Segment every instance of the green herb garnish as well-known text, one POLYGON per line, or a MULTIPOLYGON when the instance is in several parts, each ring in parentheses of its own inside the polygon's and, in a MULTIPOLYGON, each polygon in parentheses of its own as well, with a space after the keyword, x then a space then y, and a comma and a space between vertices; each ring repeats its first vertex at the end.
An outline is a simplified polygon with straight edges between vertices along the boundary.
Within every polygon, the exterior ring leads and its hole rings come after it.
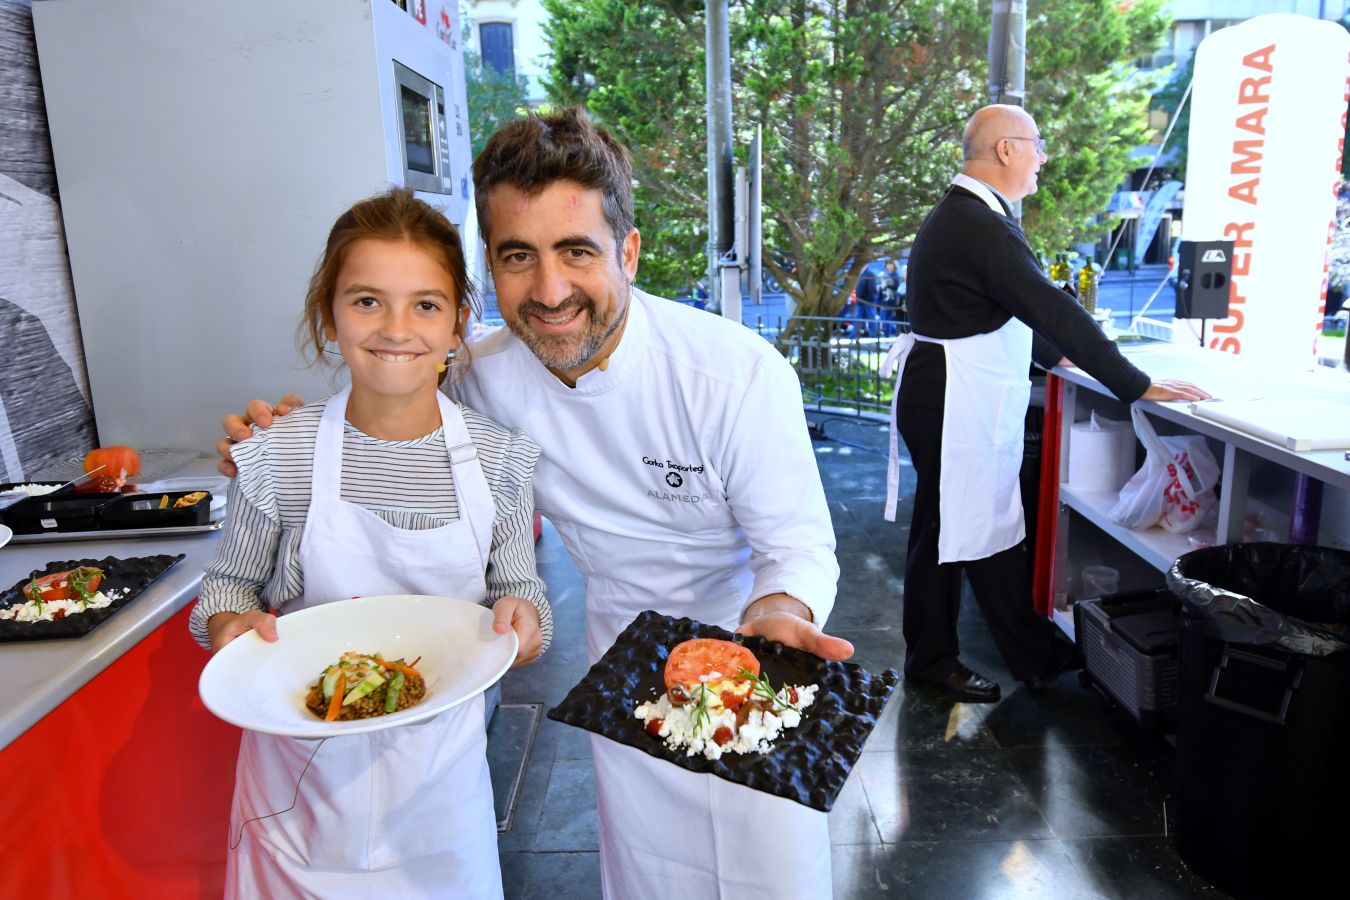
POLYGON ((708 701, 709 691, 706 684, 700 683, 697 688, 699 693, 696 703, 695 712, 695 734, 701 733, 710 720, 710 713, 708 707, 708 701))
POLYGON ((779 698, 779 691, 774 689, 771 683, 761 674, 757 674, 746 668, 740 668, 739 673, 742 678, 751 681, 753 686, 751 695, 771 704, 774 712, 789 709, 797 710, 798 707, 779 698))
POLYGON ((91 567, 79 567, 72 571, 67 579, 71 589, 83 609, 93 599, 95 591, 91 589, 90 583, 96 578, 101 578, 103 573, 100 569, 91 567))
POLYGON ((25 596, 30 602, 34 604, 39 614, 41 614, 43 610, 42 590, 35 579, 25 586, 23 592, 25 596))

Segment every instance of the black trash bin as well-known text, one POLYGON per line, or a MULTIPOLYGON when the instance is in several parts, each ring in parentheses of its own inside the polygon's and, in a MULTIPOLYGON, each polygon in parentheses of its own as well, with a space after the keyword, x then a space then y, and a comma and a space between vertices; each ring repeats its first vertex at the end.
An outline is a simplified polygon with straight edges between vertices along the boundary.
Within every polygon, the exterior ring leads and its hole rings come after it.
POLYGON ((1176 745, 1176 837, 1180 857, 1202 877, 1238 898, 1324 896, 1329 877, 1341 882, 1350 829, 1350 551, 1255 542, 1208 548, 1179 557, 1166 578, 1183 607, 1176 745))

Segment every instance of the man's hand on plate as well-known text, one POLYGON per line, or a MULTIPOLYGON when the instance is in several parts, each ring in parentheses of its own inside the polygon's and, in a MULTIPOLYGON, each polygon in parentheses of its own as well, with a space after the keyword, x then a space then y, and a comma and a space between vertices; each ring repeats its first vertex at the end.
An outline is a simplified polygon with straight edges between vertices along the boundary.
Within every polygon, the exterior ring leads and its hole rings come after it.
POLYGON ((278 639, 275 615, 261 611, 252 611, 247 613, 240 614, 228 612, 218 613, 208 619, 207 626, 212 652, 217 652, 237 637, 251 630, 257 631, 260 637, 269 642, 274 642, 278 639))
POLYGON ((1195 385, 1181 380, 1166 379, 1152 382, 1140 399, 1159 402, 1176 401, 1198 401, 1210 399, 1211 395, 1195 385))
POLYGON ((813 623, 810 608, 788 594, 778 593, 758 598, 745 609, 737 632, 746 635, 756 635, 807 651, 824 659, 845 660, 853 656, 854 646, 846 640, 825 634, 813 623))
POLYGON ((507 595, 497 600, 492 607, 494 618, 493 630, 499 634, 506 634, 508 630, 515 629, 519 642, 517 655, 512 668, 528 664, 538 658, 542 651, 542 636, 537 609, 526 599, 507 595))
POLYGON ((222 428, 227 437, 217 442, 216 449, 221 459, 217 466, 219 472, 226 477, 233 478, 238 475, 238 471, 231 458, 230 452, 233 445, 250 437, 252 433, 250 425, 255 424, 264 429, 272 425, 275 417, 285 416, 291 411, 304 405, 304 401, 295 394, 287 394, 275 405, 256 399, 249 402, 244 415, 231 413, 222 419, 222 428))

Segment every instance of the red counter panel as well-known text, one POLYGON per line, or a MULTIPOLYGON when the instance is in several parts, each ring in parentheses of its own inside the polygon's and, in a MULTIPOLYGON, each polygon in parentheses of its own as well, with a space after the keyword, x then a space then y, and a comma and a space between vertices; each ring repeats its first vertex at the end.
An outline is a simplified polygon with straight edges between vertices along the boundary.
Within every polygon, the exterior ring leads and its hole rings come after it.
POLYGON ((0 753, 4 783, 0 803, 10 837, 0 876, 0 897, 171 898, 221 897, 223 889, 229 807, 240 731, 208 714, 197 695, 197 681, 209 655, 192 641, 187 630, 188 607, 184 609, 0 753))

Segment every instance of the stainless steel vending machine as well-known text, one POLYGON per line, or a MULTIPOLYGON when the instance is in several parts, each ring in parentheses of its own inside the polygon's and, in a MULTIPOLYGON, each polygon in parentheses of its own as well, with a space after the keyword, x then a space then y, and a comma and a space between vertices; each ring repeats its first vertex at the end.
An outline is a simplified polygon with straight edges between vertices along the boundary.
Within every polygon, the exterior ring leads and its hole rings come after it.
POLYGON ((82 339, 100 443, 209 451, 220 434, 219 418, 251 397, 275 398, 287 390, 318 400, 337 386, 331 370, 305 367, 295 340, 305 287, 334 218, 351 203, 393 185, 407 185, 462 226, 470 194, 469 141, 457 4, 452 0, 291 0, 239 0, 210 4, 165 0, 38 0, 33 15, 82 339))

